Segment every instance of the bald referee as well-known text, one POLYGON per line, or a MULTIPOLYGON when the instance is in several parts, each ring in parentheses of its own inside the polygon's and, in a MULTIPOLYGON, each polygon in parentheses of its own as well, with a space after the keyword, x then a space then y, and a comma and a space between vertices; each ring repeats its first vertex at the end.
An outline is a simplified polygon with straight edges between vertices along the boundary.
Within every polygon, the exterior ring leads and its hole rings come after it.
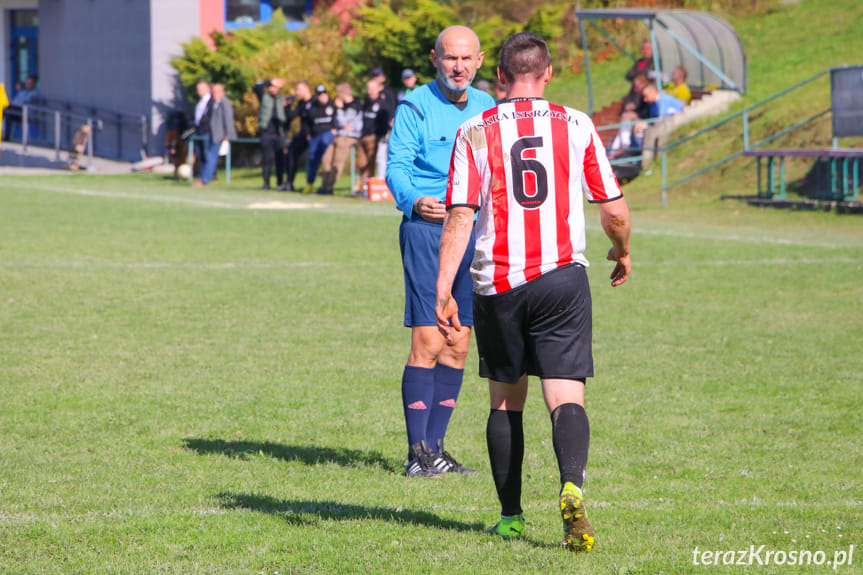
POLYGON ((453 279, 468 246, 476 212, 475 252, 471 269, 474 287, 473 310, 481 376, 489 378, 491 408, 487 423, 487 443, 494 480, 501 505, 501 520, 488 531, 506 537, 521 537, 526 529, 521 506, 521 476, 524 445, 522 418, 530 374, 540 378, 545 403, 551 415, 553 445, 560 472, 559 508, 563 519, 565 547, 575 551, 590 551, 595 539, 586 515, 582 491, 589 446, 589 424, 584 408, 585 380, 594 375, 591 345, 591 299, 586 271, 584 214, 581 195, 599 207, 603 229, 613 244, 606 257, 617 263, 611 275, 612 287, 626 282, 630 272, 628 208, 611 170, 601 141, 587 114, 543 100, 544 88, 553 76, 547 44, 535 34, 521 33, 508 38, 502 48, 498 77, 507 90, 505 101, 461 125, 452 159, 440 253, 436 314, 439 329, 447 339, 457 337, 462 330, 460 310, 452 292, 453 279))
MULTIPOLYGON (((462 122, 495 105, 489 95, 470 86, 483 60, 479 39, 473 31, 463 26, 454 26, 442 31, 430 56, 438 72, 435 80, 411 91, 398 105, 389 144, 386 180, 399 208, 404 214, 399 231, 406 295, 404 324, 411 328, 411 349, 402 377, 402 397, 409 449, 405 473, 409 476, 432 477, 448 472, 473 473, 473 469, 463 466, 444 449, 444 437, 462 385, 464 363, 469 347, 469 327, 448 342, 438 333, 434 311, 435 283, 438 266, 437 256, 443 219, 449 164, 458 128, 462 122)), ((464 259, 455 275, 454 293, 468 313, 471 303, 470 256, 464 259)), ((467 313, 464 326, 472 325, 472 321, 467 313)))

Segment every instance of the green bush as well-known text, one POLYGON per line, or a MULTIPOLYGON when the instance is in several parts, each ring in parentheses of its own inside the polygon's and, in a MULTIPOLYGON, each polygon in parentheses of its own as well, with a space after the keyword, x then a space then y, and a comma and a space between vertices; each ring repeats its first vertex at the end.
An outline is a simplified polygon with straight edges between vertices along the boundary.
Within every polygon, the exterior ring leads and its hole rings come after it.
POLYGON ((345 51, 355 77, 364 78, 372 68, 381 67, 389 79, 397 81, 403 68, 412 68, 421 83, 431 81, 437 75, 430 59, 430 53, 441 30, 451 25, 463 23, 452 9, 432 0, 415 0, 405 3, 395 12, 388 2, 376 7, 364 7, 359 10, 354 39, 346 41, 345 51))

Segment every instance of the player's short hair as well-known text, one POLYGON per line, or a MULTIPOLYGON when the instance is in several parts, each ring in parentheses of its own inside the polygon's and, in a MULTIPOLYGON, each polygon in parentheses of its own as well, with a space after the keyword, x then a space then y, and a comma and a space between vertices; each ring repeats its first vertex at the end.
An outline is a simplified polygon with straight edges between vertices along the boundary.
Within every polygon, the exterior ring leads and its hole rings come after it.
POLYGON ((528 32, 522 32, 509 37, 504 43, 501 49, 500 62, 501 72, 508 82, 513 82, 517 77, 531 76, 536 79, 541 78, 550 64, 551 59, 547 43, 538 35, 528 32))

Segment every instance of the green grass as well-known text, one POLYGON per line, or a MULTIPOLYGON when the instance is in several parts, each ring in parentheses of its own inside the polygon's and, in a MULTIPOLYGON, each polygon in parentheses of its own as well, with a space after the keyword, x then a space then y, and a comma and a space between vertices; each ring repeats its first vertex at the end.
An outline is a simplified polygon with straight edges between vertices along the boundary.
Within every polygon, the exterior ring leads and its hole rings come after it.
MULTIPOLYGON (((741 572, 739 568, 692 566, 693 548, 729 551, 765 544, 768 549, 834 552, 860 543, 863 524, 860 374, 863 370, 863 231, 857 218, 831 214, 761 211, 730 204, 638 208, 634 211, 633 276, 621 289, 608 287, 604 240, 593 208, 589 208, 588 249, 594 300, 596 376, 586 392, 593 437, 586 492, 598 544, 589 556, 574 556, 559 549, 560 525, 554 507, 557 483, 548 417, 535 387, 527 404, 524 501, 529 538, 509 543, 483 534, 499 512, 485 452, 486 385, 478 378, 473 348, 448 442, 456 457, 480 470, 479 476, 416 481, 401 476, 405 446, 399 390, 410 337, 402 324, 403 288, 397 241, 398 217, 391 204, 250 191, 253 174, 240 171, 232 188, 218 184, 202 190, 156 176, 4 178, 0 197, 0 352, 0 573, 419 573, 445 569, 463 573, 576 572, 589 574, 741 572), (250 202, 278 200, 309 207, 282 211, 245 209, 250 202)), ((831 568, 772 566, 757 573, 827 573, 831 568)), ((861 558, 838 572, 860 573, 861 558)))
MULTIPOLYGON (((590 556, 573 556, 556 547, 562 533, 553 505, 558 485, 547 414, 534 388, 527 407, 524 502, 529 538, 507 543, 483 534, 499 512, 485 452, 486 385, 478 378, 473 348, 447 445, 480 475, 427 481, 401 477, 405 447, 399 388, 410 335, 402 325, 403 287, 397 240, 398 216, 391 204, 348 199, 345 179, 333 199, 261 192, 255 170, 235 170, 231 187, 218 183, 202 190, 160 176, 2 178, 0 197, 0 574, 203 573, 421 573, 442 570, 466 573, 559 572, 611 575, 651 573, 828 573, 833 567, 708 567, 692 564, 693 550, 773 549, 834 552, 856 545, 855 562, 838 573, 863 573, 862 425, 863 233, 859 217, 753 209, 718 196, 754 192, 754 167, 741 159, 671 191, 669 209, 659 210, 659 175, 643 175, 625 190, 633 212, 633 277, 623 288, 609 288, 606 244, 593 208, 588 208, 588 246, 594 302, 597 375, 586 392, 593 437, 586 494, 598 541, 590 556), (250 210, 248 203, 287 201, 297 210, 250 210)), ((751 71, 746 106, 828 67, 859 61, 861 4, 853 0, 806 1, 733 22, 746 46, 751 71)), ((741 137, 731 128, 670 159, 672 175, 706 164, 741 137)), ((801 112, 801 101, 782 99, 752 127, 765 133, 790 125, 801 112)), ((549 98, 585 108, 583 75, 553 81, 549 98)), ((823 145, 829 141, 829 120, 781 141, 779 145, 823 145)), ((627 63, 621 60, 592 68, 601 89, 612 95, 627 63)), ((802 95, 802 106, 826 101, 824 84, 802 95)))

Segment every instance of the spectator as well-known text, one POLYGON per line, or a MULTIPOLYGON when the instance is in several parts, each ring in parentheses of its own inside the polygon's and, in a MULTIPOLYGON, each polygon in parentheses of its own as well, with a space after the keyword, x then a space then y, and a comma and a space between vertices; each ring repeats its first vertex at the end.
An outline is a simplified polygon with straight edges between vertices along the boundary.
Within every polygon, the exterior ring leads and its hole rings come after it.
POLYGON ((375 176, 376 159, 378 147, 378 138, 388 130, 386 114, 382 111, 381 98, 381 85, 373 79, 366 83, 366 95, 362 106, 363 124, 360 140, 357 151, 356 165, 359 177, 352 192, 357 193, 361 192, 363 186, 369 178, 375 176))
POLYGON ((623 124, 619 129, 617 134, 609 149, 609 158, 617 161, 612 166, 613 173, 621 185, 628 183, 637 177, 640 173, 642 164, 639 158, 642 152, 644 133, 647 127, 646 122, 639 122, 640 118, 633 110, 623 112, 620 119, 623 124), (622 161, 626 158, 635 158, 631 161, 622 161))
MULTIPOLYGON (((33 76, 28 76, 25 81, 23 87, 18 83, 15 84, 16 91, 15 95, 9 105, 9 109, 7 123, 7 128, 4 133, 7 140, 13 133, 15 137, 23 137, 22 133, 23 129, 23 112, 22 107, 26 105, 30 105, 35 98, 39 96, 36 88, 37 82, 37 78, 33 76)), ((36 124, 32 119, 32 114, 28 122, 28 131, 31 138, 38 132, 36 124)))
POLYGON ((385 175, 390 131, 392 127, 396 107, 398 103, 394 93, 386 85, 386 76, 381 68, 374 68, 371 73, 372 79, 377 82, 381 87, 380 101, 381 107, 386 115, 386 131, 378 137, 378 148, 376 156, 376 171, 378 175, 382 177, 385 175))
POLYGON ((632 67, 628 70, 625 76, 627 81, 632 82, 638 74, 644 74, 649 79, 655 76, 654 69, 653 45, 650 39, 644 39, 641 44, 641 51, 642 57, 633 63, 632 67))
POLYGON ((318 194, 332 195, 335 182, 341 177, 346 160, 350 152, 351 147, 358 144, 363 124, 361 108, 353 96, 350 84, 344 83, 337 86, 335 103, 336 109, 336 125, 337 133, 333 143, 329 146, 324 154, 321 165, 322 186, 318 194))
POLYGON ((232 104, 226 96, 224 86, 220 84, 212 84, 212 97, 213 103, 210 124, 210 137, 208 142, 207 159, 200 178, 193 183, 197 187, 203 187, 216 178, 221 145, 229 145, 229 140, 237 138, 236 128, 234 122, 234 114, 232 104))
POLYGON ((255 83, 253 89, 260 101, 258 121, 258 131, 262 154, 261 162, 262 164, 263 190, 270 190, 270 176, 275 165, 277 186, 281 188, 284 175, 284 128, 286 121, 284 106, 279 94, 284 85, 284 80, 277 78, 255 83))
POLYGON ((643 133, 647 123, 639 122, 640 119, 635 112, 629 110, 623 112, 620 117, 620 123, 623 124, 619 129, 608 151, 609 157, 613 159, 627 152, 631 151, 640 152, 643 141, 643 133))
POLYGON ((650 118, 664 118, 673 115, 682 111, 685 106, 683 102, 668 94, 660 92, 655 82, 651 82, 644 88, 643 95, 644 101, 650 105, 650 118))
POLYGON ((195 119, 194 142, 193 148, 199 176, 201 176, 206 162, 206 155, 208 148, 210 125, 210 120, 212 109, 211 87, 209 83, 202 80, 197 83, 196 89, 199 100, 195 107, 195 119))
POLYGON ((489 81, 482 79, 476 81, 475 88, 479 90, 483 91, 493 96, 491 85, 489 81))
POLYGON ((622 112, 631 111, 637 114, 639 118, 645 119, 650 117, 650 108, 648 104, 644 102, 643 95, 643 91, 649 82, 646 74, 640 73, 633 78, 631 89, 629 93, 623 98, 623 107, 622 112))
POLYGON ((415 88, 418 80, 413 70, 409 68, 403 70, 401 76, 403 87, 398 93, 397 100, 399 102, 415 88))
POLYGON ((506 90, 504 84, 498 79, 496 79, 494 84, 493 91, 493 95, 497 103, 499 103, 506 99, 506 90))
POLYGON ((78 128, 75 132, 72 145, 70 147, 68 165, 69 169, 77 172, 80 168, 80 160, 87 148, 91 132, 91 127, 85 124, 78 128))
POLYGON ((279 189, 283 191, 294 191, 294 183, 299 160, 308 148, 309 136, 306 116, 312 105, 312 93, 308 82, 302 80, 296 84, 295 96, 286 97, 285 108, 288 130, 291 135, 285 155, 285 182, 279 189))
POLYGON ((314 191, 314 184, 321 161, 325 152, 333 141, 336 133, 335 122, 335 105, 331 100, 325 85, 318 85, 315 90, 315 97, 306 117, 306 121, 308 132, 309 143, 307 171, 307 183, 304 193, 309 194, 314 191))
POLYGON ((684 105, 689 105, 692 97, 690 89, 686 83, 688 73, 686 68, 682 66, 677 66, 672 72, 671 76, 672 84, 667 91, 667 93, 684 103, 684 105))
MULTIPOLYGON (((11 102, 11 105, 16 106, 23 106, 29 104, 32 100, 38 96, 38 91, 36 87, 37 83, 36 77, 32 76, 28 76, 25 80, 23 88, 18 89, 18 90, 11 102)), ((20 87, 16 84, 16 88, 20 87)))

